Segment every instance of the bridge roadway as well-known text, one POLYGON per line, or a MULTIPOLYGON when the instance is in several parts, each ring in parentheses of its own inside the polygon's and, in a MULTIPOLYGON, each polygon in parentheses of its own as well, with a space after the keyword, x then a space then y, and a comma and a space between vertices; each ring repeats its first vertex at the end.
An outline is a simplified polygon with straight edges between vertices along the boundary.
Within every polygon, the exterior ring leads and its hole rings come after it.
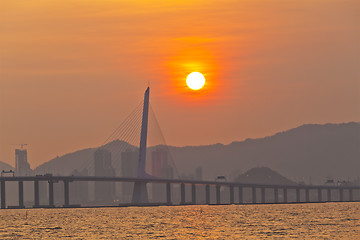
POLYGON ((305 190, 305 202, 310 202, 310 190, 317 190, 318 202, 325 202, 322 198, 322 193, 325 189, 327 193, 327 202, 333 201, 331 197, 332 190, 339 190, 339 201, 344 201, 344 190, 348 191, 348 201, 354 201, 353 194, 353 190, 360 190, 360 186, 348 185, 339 186, 323 185, 289 185, 257 184, 233 182, 204 181, 194 180, 171 179, 149 178, 106 177, 90 176, 54 176, 50 174, 44 175, 30 176, 14 176, 0 177, 1 195, 1 208, 6 209, 6 182, 18 182, 18 204, 17 208, 24 208, 24 197, 23 182, 34 181, 34 207, 40 207, 39 202, 39 181, 47 181, 49 189, 49 205, 46 207, 54 207, 54 192, 53 183, 60 182, 64 182, 64 207, 71 207, 70 202, 69 187, 69 183, 75 181, 95 181, 118 182, 130 182, 153 183, 162 183, 166 184, 166 204, 171 205, 171 184, 180 184, 180 191, 181 199, 180 204, 185 204, 185 185, 191 185, 191 192, 192 198, 190 204, 196 204, 196 186, 205 186, 205 200, 206 204, 210 204, 210 186, 215 186, 216 190, 216 204, 221 204, 221 194, 220 187, 224 186, 229 188, 229 192, 230 204, 234 204, 234 189, 238 187, 238 204, 244 203, 243 198, 243 188, 250 188, 252 193, 252 203, 256 203, 256 189, 261 189, 261 203, 265 203, 265 189, 273 189, 274 193, 274 203, 279 203, 279 189, 283 189, 283 203, 287 203, 288 189, 296 189, 296 202, 301 202, 301 198, 300 190, 305 190))

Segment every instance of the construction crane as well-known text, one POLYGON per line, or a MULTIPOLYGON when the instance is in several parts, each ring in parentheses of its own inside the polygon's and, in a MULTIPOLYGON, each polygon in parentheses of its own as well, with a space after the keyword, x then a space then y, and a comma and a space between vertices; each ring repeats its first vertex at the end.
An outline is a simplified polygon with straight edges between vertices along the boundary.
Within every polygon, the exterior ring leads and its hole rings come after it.
POLYGON ((24 147, 24 146, 28 146, 30 144, 24 143, 20 144, 9 144, 12 145, 20 146, 21 149, 25 148, 24 147))

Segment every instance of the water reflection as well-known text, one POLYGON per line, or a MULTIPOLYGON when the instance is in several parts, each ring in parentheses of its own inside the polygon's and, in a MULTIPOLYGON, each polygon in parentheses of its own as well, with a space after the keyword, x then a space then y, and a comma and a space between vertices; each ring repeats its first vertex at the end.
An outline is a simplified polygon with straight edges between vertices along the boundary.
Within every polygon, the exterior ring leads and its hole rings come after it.
POLYGON ((152 207, 145 207, 77 209, 39 209, 1 210, 0 239, 57 239, 61 238, 80 239, 154 239, 158 238, 171 239, 186 239, 203 238, 218 239, 271 238, 318 238, 329 239, 341 236, 346 239, 360 239, 360 203, 328 203, 324 204, 298 204, 260 205, 200 206, 152 207))

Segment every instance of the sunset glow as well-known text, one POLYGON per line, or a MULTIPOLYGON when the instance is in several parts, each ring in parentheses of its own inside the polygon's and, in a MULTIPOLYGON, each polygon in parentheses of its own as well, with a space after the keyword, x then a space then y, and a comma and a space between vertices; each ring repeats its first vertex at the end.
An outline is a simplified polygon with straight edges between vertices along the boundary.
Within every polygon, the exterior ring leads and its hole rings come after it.
POLYGON ((0 238, 61 239, 68 236, 74 239, 156 239, 162 237, 168 239, 213 239, 314 238, 318 237, 360 239, 360 150, 360 4, 360 0, 305 0, 295 1, 273 0, 213 0, 209 1, 167 0, 84 0, 74 1, 52 0, 1 0, 0 9, 0 196, 0 238))
POLYGON ((90 146, 95 146, 136 106, 146 87, 150 82, 152 103, 168 143, 175 145, 188 145, 220 143, 227 143, 237 140, 267 136, 275 132, 296 126, 300 123, 317 123, 359 121, 359 81, 360 71, 355 63, 359 62, 360 50, 358 42, 358 1, 270 1, 181 1, 102 1, 98 0, 67 2, 57 0, 49 1, 34 0, 30 1, 2 1, 0 10, 2 21, 0 69, 0 113, 1 117, 0 160, 14 165, 12 143, 30 143, 29 162, 35 167, 56 156, 90 146), (200 90, 193 90, 186 83, 187 76, 193 72, 201 72, 205 78, 205 83, 200 90))

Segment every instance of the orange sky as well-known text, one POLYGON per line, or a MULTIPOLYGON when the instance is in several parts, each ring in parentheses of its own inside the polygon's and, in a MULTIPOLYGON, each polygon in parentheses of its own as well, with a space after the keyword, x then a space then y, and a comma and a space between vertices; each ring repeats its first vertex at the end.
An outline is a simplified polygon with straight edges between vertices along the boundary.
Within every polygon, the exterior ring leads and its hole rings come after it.
POLYGON ((260 137, 308 123, 360 121, 360 14, 360 5, 358 1, 282 1, 278 0, 208 1, 115 1, 93 0, 81 1, 9 0, 0 2, 0 160, 14 165, 13 143, 29 143, 29 162, 33 167, 60 155, 83 148, 98 146, 140 102, 149 81, 151 88, 151 102, 168 144, 175 145, 202 145, 220 142, 225 144, 250 137, 260 137), (185 87, 185 78, 192 71, 201 71, 208 81, 203 90, 195 93, 185 87))

